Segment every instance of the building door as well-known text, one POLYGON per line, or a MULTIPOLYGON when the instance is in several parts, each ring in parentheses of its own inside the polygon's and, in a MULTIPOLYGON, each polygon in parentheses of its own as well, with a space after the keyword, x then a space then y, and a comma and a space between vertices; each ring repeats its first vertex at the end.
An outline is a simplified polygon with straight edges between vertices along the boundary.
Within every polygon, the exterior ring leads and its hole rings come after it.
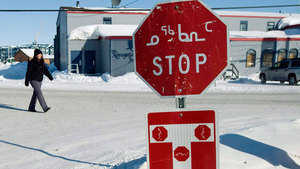
POLYGON ((96 73, 96 51, 94 50, 85 50, 85 73, 92 74, 96 73))
POLYGON ((71 59, 72 69, 75 69, 76 68, 76 64, 77 64, 79 69, 79 73, 82 73, 82 52, 80 51, 71 51, 71 59))

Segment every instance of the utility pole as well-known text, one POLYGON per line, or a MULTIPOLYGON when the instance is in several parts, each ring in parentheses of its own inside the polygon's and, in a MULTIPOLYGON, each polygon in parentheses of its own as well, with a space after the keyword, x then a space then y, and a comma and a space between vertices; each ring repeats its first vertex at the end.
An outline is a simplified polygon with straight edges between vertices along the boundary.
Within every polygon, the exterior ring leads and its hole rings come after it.
MULTIPOLYGON (((299 13, 299 9, 300 7, 299 5, 297 8, 297 13, 299 13)), ((300 5, 300 0, 299 1, 298 5, 299 4, 300 5)))

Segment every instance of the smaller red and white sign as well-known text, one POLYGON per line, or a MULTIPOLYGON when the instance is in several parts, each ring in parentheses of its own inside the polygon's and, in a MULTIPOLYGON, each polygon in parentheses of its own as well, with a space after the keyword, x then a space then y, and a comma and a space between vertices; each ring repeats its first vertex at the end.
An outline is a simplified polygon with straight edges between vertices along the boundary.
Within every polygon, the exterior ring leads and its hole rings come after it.
POLYGON ((148 113, 148 169, 199 169, 203 168, 208 169, 218 169, 218 136, 216 128, 216 116, 215 112, 210 110, 211 111, 199 111, 177 112, 153 113, 148 113))

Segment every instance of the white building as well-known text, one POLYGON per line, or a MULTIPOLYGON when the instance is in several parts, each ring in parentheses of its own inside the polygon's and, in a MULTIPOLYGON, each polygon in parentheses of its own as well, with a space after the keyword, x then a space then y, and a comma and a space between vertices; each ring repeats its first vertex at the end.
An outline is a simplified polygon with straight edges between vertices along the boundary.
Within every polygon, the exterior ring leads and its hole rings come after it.
MULTIPOLYGON (((133 70, 132 34, 136 28, 148 13, 149 9, 88 8, 61 7, 57 20, 57 33, 55 37, 55 64, 61 70, 67 69, 71 70, 72 66, 78 67, 81 73, 102 73, 109 72, 112 76, 117 76, 133 70)), ((223 11, 215 11, 228 26, 231 35, 230 54, 231 62, 236 65, 242 75, 258 72, 261 68, 269 65, 275 62, 283 55, 283 51, 286 51, 286 56, 296 53, 298 58, 299 41, 297 35, 297 31, 290 31, 293 35, 285 33, 281 31, 274 31, 278 33, 266 32, 277 29, 279 20, 291 17, 300 19, 300 15, 296 14, 269 13, 251 12, 223 11), (266 57, 272 52, 272 56, 266 57), (290 37, 294 37, 291 41, 290 37)), ((297 28, 297 23, 293 25, 297 28)))

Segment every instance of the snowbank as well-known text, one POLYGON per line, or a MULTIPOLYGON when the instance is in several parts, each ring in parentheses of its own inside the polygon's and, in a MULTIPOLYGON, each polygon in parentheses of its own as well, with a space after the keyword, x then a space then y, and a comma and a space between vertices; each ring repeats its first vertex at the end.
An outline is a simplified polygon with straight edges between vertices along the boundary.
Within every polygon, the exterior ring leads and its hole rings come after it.
POLYGON ((289 17, 300 17, 300 15, 299 14, 289 13, 282 13, 266 12, 257 12, 241 11, 236 11, 220 10, 214 10, 214 12, 215 12, 222 17, 222 15, 229 16, 242 16, 249 17, 253 16, 260 17, 276 17, 280 18, 289 17))
POLYGON ((300 29, 294 28, 292 29, 288 29, 283 31, 279 30, 265 32, 257 31, 230 31, 230 37, 233 38, 283 38, 292 37, 296 38, 296 37, 300 38, 300 29))
MULTIPOLYGON (((106 73, 99 75, 90 76, 81 74, 69 74, 66 70, 62 71, 58 71, 54 64, 51 64, 48 68, 55 80, 51 81, 46 77, 44 76, 43 87, 48 89, 63 90, 74 90, 111 91, 151 91, 142 80, 141 80, 132 72, 126 74, 122 76, 117 77, 113 77, 106 73)), ((0 86, 4 87, 23 88, 24 86, 24 80, 27 68, 27 62, 17 63, 15 62, 14 64, 10 64, 0 65, 0 86)))
POLYGON ((19 62, 14 62, 14 64, 6 63, 8 64, 0 65, 0 81, 4 79, 10 79, 15 80, 20 79, 24 79, 25 77, 26 72, 27 68, 27 62, 17 63, 19 62))
POLYGON ((104 38, 110 36, 132 36, 132 35, 137 27, 139 25, 106 25, 100 24, 102 25, 94 25, 82 26, 75 29, 71 31, 70 36, 69 34, 69 39, 72 40, 80 39, 84 40, 89 39, 99 39, 100 37, 104 38))
MULTIPOLYGON (((107 73, 90 76, 82 74, 70 74, 66 71, 57 71, 56 67, 52 63, 49 67, 49 69, 55 79, 52 81, 45 77, 43 83, 43 87, 47 89, 54 90, 72 90, 95 91, 115 91, 138 92, 153 92, 142 80, 138 78, 134 72, 130 72, 122 76, 117 77, 113 77, 107 73)), ((218 80, 215 85, 211 86, 208 92, 211 93, 266 93, 270 94, 279 93, 300 93, 299 86, 291 86, 287 84, 282 85, 278 82, 269 82, 264 85, 260 84, 260 80, 257 73, 248 76, 242 77, 237 80, 232 80, 228 81, 218 80)), ((12 64, 0 65, 0 87, 24 88, 24 79, 27 67, 27 61, 22 63, 16 63, 12 64)))
POLYGON ((57 68, 54 64, 53 62, 52 64, 50 64, 48 68, 51 73, 58 70, 57 69, 57 68))
POLYGON ((300 17, 289 17, 281 19, 278 23, 278 29, 282 30, 286 28, 287 27, 291 26, 295 26, 299 25, 300 27, 300 17))

